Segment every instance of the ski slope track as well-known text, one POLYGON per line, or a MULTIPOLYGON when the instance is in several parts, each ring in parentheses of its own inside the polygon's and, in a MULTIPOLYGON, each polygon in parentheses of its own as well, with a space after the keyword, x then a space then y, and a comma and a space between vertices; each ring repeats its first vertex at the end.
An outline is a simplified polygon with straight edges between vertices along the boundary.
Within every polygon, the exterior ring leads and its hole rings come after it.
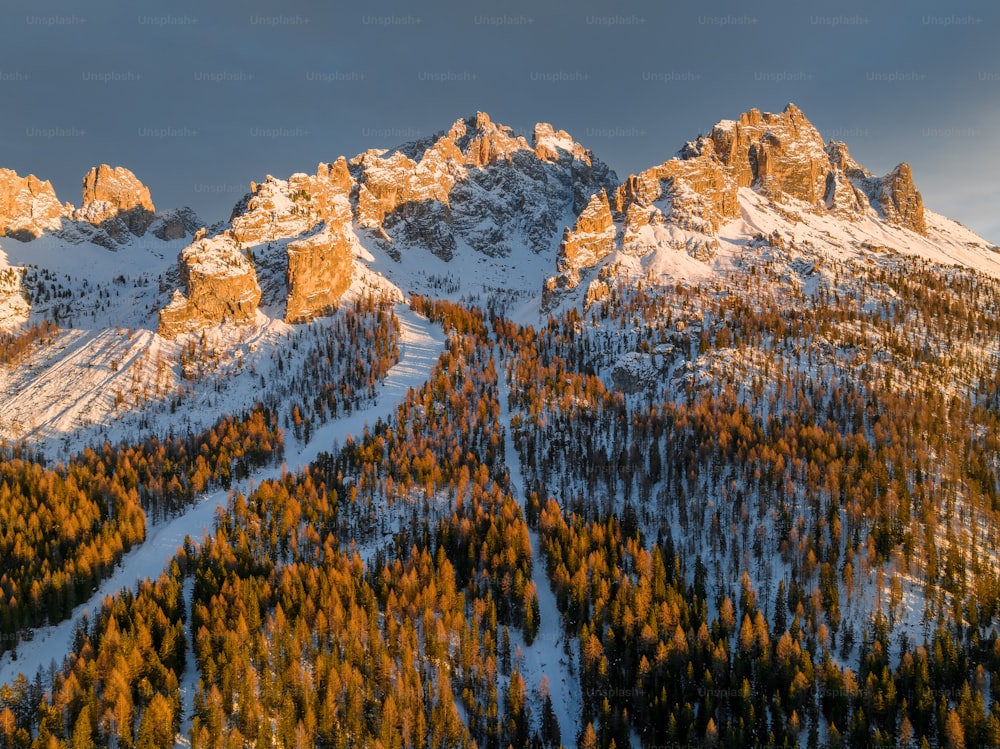
MULTIPOLYGON (((570 637, 568 656, 564 651, 565 635, 561 626, 562 617, 557 607, 556 598, 546 573, 545 559, 537 531, 529 528, 529 535, 532 552, 532 580, 536 587, 540 616, 539 629, 532 646, 526 646, 521 631, 512 631, 511 641, 520 647, 522 656, 518 664, 530 695, 537 690, 543 676, 548 677, 551 702, 559 723, 563 745, 571 745, 581 730, 582 705, 579 680, 574 665, 579 663, 576 637, 570 637)), ((506 365, 502 364, 498 369, 501 408, 500 417, 505 436, 505 458, 509 472, 510 490, 524 510, 526 501, 520 459, 512 434, 508 382, 506 365)), ((535 706, 535 713, 540 719, 542 706, 540 700, 535 706)))
MULTIPOLYGON (((18 645, 16 661, 7 652, 0 660, 0 684, 13 682, 20 673, 32 680, 39 669, 48 669, 53 663, 58 666, 69 655, 74 631, 85 617, 96 613, 104 599, 125 588, 136 589, 141 580, 158 577, 187 537, 197 540, 212 529, 215 516, 226 507, 230 491, 220 490, 205 495, 182 515, 148 527, 145 542, 125 556, 113 576, 104 581, 87 601, 74 609, 72 617, 57 624, 37 629, 32 640, 18 645)), ((361 436, 365 428, 393 415, 411 387, 417 387, 425 381, 445 346, 445 337, 442 331, 411 310, 400 306, 395 310, 401 326, 400 359, 389 371, 373 404, 329 423, 316 430, 307 446, 287 438, 284 466, 259 471, 246 481, 237 483, 231 491, 249 492, 260 481, 279 477, 284 470, 306 467, 321 452, 331 449, 335 440, 342 443, 349 435, 361 436)))

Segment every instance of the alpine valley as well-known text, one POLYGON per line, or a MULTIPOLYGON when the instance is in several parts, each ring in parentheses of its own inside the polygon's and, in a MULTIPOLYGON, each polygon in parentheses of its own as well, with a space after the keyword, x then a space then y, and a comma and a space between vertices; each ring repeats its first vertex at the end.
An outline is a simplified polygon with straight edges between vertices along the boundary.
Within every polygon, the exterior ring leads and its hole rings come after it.
POLYGON ((126 168, 100 165, 84 176, 80 208, 60 201, 49 181, 0 171, 0 747, 367 747, 998 746, 1000 732, 1000 248, 925 206, 906 162, 881 176, 869 172, 790 104, 780 114, 750 110, 687 143, 670 159, 623 179, 567 133, 542 122, 522 135, 479 112, 426 139, 322 163, 312 172, 254 182, 226 221, 206 226, 191 209, 157 210, 148 189, 126 168))

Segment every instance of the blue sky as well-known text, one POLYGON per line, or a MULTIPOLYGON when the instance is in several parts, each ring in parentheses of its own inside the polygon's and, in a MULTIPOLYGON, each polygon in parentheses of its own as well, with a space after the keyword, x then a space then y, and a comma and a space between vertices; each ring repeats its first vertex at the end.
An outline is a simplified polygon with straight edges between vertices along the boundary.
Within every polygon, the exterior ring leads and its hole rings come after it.
POLYGON ((158 208, 191 205, 208 223, 225 217, 252 180, 314 170, 318 163, 374 147, 388 147, 437 131, 479 110, 525 134, 540 120, 566 130, 624 176, 668 159, 686 141, 751 107, 775 112, 794 101, 826 136, 846 141, 855 158, 878 175, 907 160, 928 207, 957 219, 1000 244, 1000 48, 997 44, 1000 4, 992 0, 948 3, 919 0, 825 3, 778 0, 679 2, 507 2, 367 3, 237 0, 151 2, 147 1, 5 0, 0 12, 6 39, 0 63, 0 165, 51 180, 62 200, 79 203, 81 178, 92 164, 105 163, 130 167, 149 187, 158 208))

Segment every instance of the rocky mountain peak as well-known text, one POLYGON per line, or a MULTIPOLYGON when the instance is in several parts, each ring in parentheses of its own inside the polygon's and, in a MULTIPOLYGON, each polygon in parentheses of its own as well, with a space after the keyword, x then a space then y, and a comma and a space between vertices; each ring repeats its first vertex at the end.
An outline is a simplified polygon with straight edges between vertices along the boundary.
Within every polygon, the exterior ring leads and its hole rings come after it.
POLYGON ((542 122, 535 125, 532 141, 536 157, 544 161, 573 160, 578 161, 588 166, 592 166, 592 152, 573 140, 569 133, 563 130, 556 131, 551 124, 542 122))
POLYGON ((125 232, 141 237, 153 221, 155 210, 148 188, 129 170, 123 167, 113 167, 103 164, 91 169, 82 181, 82 206, 74 215, 75 219, 88 222, 103 229, 116 241, 122 242, 127 239, 125 232))
POLYGON ((868 178, 873 176, 870 172, 855 161, 851 155, 846 144, 840 141, 830 140, 826 147, 826 151, 829 157, 831 165, 845 174, 852 177, 868 178))
POLYGON ((787 195, 817 205, 825 196, 826 176, 830 166, 823 139, 819 132, 794 104, 790 104, 780 113, 763 113, 755 109, 742 113, 736 121, 722 121, 714 127, 709 137, 719 160, 731 170, 738 187, 755 187, 766 193, 787 195))
POLYGON ((438 139, 438 151, 449 151, 448 146, 453 145, 456 150, 453 155, 461 154, 461 159, 464 165, 480 169, 499 160, 510 160, 514 152, 530 149, 524 137, 516 135, 511 128, 493 122, 485 112, 477 112, 471 117, 456 121, 443 138, 438 139))
MULTIPOLYGON (((799 201, 805 211, 849 221, 876 215, 889 224, 903 226, 923 235, 926 230, 921 197, 915 188, 910 168, 904 163, 882 178, 875 177, 852 158, 845 143, 827 142, 799 108, 790 103, 778 114, 749 109, 734 120, 721 120, 708 133, 684 145, 673 159, 629 177, 610 195, 610 220, 599 210, 602 202, 597 193, 579 208, 576 226, 565 231, 556 266, 560 275, 548 280, 544 287, 547 303, 584 280, 588 271, 617 249, 628 255, 643 256, 659 248, 683 250, 698 260, 709 260, 719 246, 718 233, 723 224, 740 217, 739 189, 751 189, 777 204, 799 201)), ((542 123, 535 128, 535 145, 541 159, 553 154, 550 144, 563 136, 542 123)))
POLYGON ((561 227, 574 218, 600 189, 614 190, 616 181, 612 172, 566 133, 546 124, 536 125, 533 146, 524 136, 490 118, 485 112, 458 120, 447 130, 389 151, 367 151, 348 162, 357 186, 353 199, 358 224, 376 237, 386 251, 396 258, 403 247, 420 245, 446 260, 451 258, 462 239, 475 250, 491 256, 507 256, 514 244, 526 244, 535 252, 554 251, 561 227))
POLYGON ((15 171, 8 169, 0 169, 0 236, 10 236, 22 241, 30 241, 46 231, 59 229, 67 208, 60 203, 50 182, 41 180, 32 174, 21 178, 15 171))
POLYGON ((182 238, 196 229, 201 222, 190 208, 181 208, 157 214, 148 189, 129 169, 103 164, 91 169, 82 180, 82 203, 79 209, 68 203, 60 203, 50 182, 41 180, 33 175, 22 178, 10 169, 0 169, 0 236, 11 236, 23 241, 30 241, 45 232, 57 233, 62 239, 75 244, 88 241, 114 250, 135 236, 143 236, 149 229, 158 238, 165 241, 182 238))
POLYGON ((100 201, 109 203, 120 211, 127 211, 140 206, 151 212, 155 212, 148 188, 129 170, 123 167, 111 167, 105 163, 92 168, 84 178, 82 185, 82 203, 84 207, 92 202, 100 201))
POLYGON ((911 167, 904 161, 880 180, 881 190, 878 199, 885 221, 906 227, 920 234, 926 234, 926 228, 922 198, 914 186, 911 167))

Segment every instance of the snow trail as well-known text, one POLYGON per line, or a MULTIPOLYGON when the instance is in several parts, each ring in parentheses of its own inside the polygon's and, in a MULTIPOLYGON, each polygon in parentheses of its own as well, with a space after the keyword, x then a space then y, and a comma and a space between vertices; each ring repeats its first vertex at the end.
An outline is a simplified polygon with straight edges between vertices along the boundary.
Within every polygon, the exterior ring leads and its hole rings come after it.
MULTIPOLYGON (((519 635, 516 639, 522 646, 521 671, 528 694, 537 690, 543 675, 548 677, 551 702, 559 723, 562 745, 573 746, 581 727, 582 706, 579 680, 575 667, 579 663, 576 638, 570 636, 568 645, 569 655, 565 652, 566 643, 561 624, 562 620, 548 576, 540 539, 536 530, 529 528, 529 535, 532 552, 532 579, 536 587, 540 617, 539 630, 531 646, 524 645, 519 635)), ((511 418, 506 363, 501 362, 498 368, 498 385, 501 408, 500 417, 505 436, 505 460, 509 471, 510 491, 525 511, 526 496, 520 459, 511 429, 511 418)), ((536 714, 540 719, 542 705, 538 702, 536 714)))
MULTIPOLYGON (((225 510, 230 490, 220 489, 206 495, 180 515, 158 524, 147 525, 146 540, 123 557, 112 576, 102 582, 89 600, 75 607, 71 617, 56 624, 35 629, 33 640, 20 643, 16 649, 17 659, 13 661, 9 652, 0 657, 0 684, 13 682, 21 672, 30 680, 40 669, 44 670, 54 663, 59 666, 70 651, 74 631, 85 616, 96 614, 105 598, 125 588, 135 590, 139 582, 147 578, 157 579, 187 536, 196 541, 212 529, 216 513, 225 510)), ((417 387, 425 381, 444 349, 445 337, 443 331, 407 307, 400 305, 395 309, 401 328, 399 345, 401 357, 378 388, 377 397, 371 405, 328 423, 315 431, 308 446, 286 437, 285 464, 294 471, 306 466, 322 451, 331 449, 335 441, 342 443, 350 435, 359 436, 379 419, 386 419, 393 415, 411 387, 417 387)), ((280 477, 284 468, 270 467, 254 473, 251 478, 233 484, 232 490, 246 494, 260 481, 280 477)))

